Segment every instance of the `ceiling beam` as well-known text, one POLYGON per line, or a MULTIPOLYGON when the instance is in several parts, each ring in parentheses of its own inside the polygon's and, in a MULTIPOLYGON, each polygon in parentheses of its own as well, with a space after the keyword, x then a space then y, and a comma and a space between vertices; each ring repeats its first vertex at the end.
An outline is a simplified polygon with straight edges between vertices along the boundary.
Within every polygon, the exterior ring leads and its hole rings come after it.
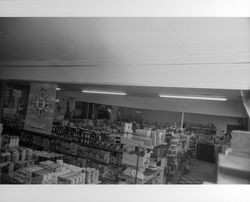
POLYGON ((172 65, 166 66, 158 65, 120 65, 98 66, 73 66, 68 65, 64 66, 56 65, 58 66, 39 66, 39 62, 32 65, 28 66, 14 66, 0 65, 0 79, 26 80, 33 81, 38 81, 62 83, 91 84, 98 84, 102 85, 106 84, 115 85, 144 86, 167 87, 196 88, 225 89, 248 90, 250 89, 250 64, 204 65, 182 65, 178 66, 172 65))

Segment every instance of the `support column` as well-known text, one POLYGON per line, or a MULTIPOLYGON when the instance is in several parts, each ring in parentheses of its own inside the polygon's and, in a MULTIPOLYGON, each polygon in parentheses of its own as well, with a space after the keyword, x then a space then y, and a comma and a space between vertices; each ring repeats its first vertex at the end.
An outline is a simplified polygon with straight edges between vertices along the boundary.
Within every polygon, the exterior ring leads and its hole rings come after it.
POLYGON ((182 112, 181 123, 181 128, 183 128, 184 122, 184 112, 182 112))

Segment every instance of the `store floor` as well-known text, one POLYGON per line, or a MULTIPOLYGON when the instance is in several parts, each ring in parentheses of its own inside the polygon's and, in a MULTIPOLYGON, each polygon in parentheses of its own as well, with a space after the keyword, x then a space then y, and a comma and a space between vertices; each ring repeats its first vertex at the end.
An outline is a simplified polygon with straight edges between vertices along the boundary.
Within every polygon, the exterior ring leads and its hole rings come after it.
POLYGON ((195 159, 191 159, 190 171, 187 174, 183 175, 180 181, 180 184, 195 184, 212 183, 216 183, 216 164, 208 162, 202 161, 195 159))

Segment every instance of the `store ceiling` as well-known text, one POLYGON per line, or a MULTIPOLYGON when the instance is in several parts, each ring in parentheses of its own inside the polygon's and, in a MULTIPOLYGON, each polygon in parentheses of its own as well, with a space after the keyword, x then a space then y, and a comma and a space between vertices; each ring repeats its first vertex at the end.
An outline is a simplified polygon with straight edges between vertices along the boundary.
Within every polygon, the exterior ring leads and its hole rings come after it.
POLYGON ((63 61, 67 61, 67 64, 82 65, 86 65, 129 64, 140 64, 161 65, 174 64, 178 65, 203 63, 201 64, 228 63, 250 63, 250 40, 249 36, 250 30, 250 19, 246 18, 0 18, 0 61, 32 60, 39 61, 61 61, 60 65, 64 65, 63 61))

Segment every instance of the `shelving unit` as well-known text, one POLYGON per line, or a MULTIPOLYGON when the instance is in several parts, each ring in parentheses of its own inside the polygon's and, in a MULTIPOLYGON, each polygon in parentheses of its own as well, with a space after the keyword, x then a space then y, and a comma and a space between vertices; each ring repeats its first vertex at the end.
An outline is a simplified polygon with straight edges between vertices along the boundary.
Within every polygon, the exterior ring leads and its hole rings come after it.
MULTIPOLYGON (((41 144, 35 144, 34 141, 34 137, 38 137, 42 139, 40 140, 49 139, 51 144, 51 140, 57 141, 61 141, 70 144, 76 144, 76 145, 81 147, 85 147, 89 149, 94 149, 98 150, 115 154, 116 157, 117 155, 117 162, 119 163, 105 162, 101 161, 87 156, 87 153, 84 155, 79 156, 79 155, 65 151, 59 150, 59 151, 54 148, 56 147, 50 147, 50 145, 46 145, 50 151, 59 152, 67 156, 78 159, 81 159, 85 161, 85 167, 94 163, 106 166, 111 167, 116 170, 116 180, 111 181, 116 183, 118 182, 118 178, 117 176, 119 167, 123 166, 118 162, 120 162, 122 153, 122 149, 108 148, 107 146, 103 147, 102 147, 97 144, 93 145, 94 144, 85 144, 78 140, 70 140, 68 136, 68 138, 63 138, 59 136, 53 135, 48 135, 40 133, 36 133, 28 131, 22 130, 16 130, 5 128, 5 132, 14 134, 19 135, 21 139, 20 143, 33 148, 37 148, 44 149, 44 145, 42 145, 42 140, 37 142, 41 142, 41 144), (29 139, 26 143, 25 139, 29 139)), ((94 132, 98 132, 93 130, 90 131, 86 130, 82 130, 82 132, 87 132, 89 133, 94 132)), ((67 137, 66 133, 64 137, 67 137)), ((103 130, 102 133, 104 132, 103 130)))

